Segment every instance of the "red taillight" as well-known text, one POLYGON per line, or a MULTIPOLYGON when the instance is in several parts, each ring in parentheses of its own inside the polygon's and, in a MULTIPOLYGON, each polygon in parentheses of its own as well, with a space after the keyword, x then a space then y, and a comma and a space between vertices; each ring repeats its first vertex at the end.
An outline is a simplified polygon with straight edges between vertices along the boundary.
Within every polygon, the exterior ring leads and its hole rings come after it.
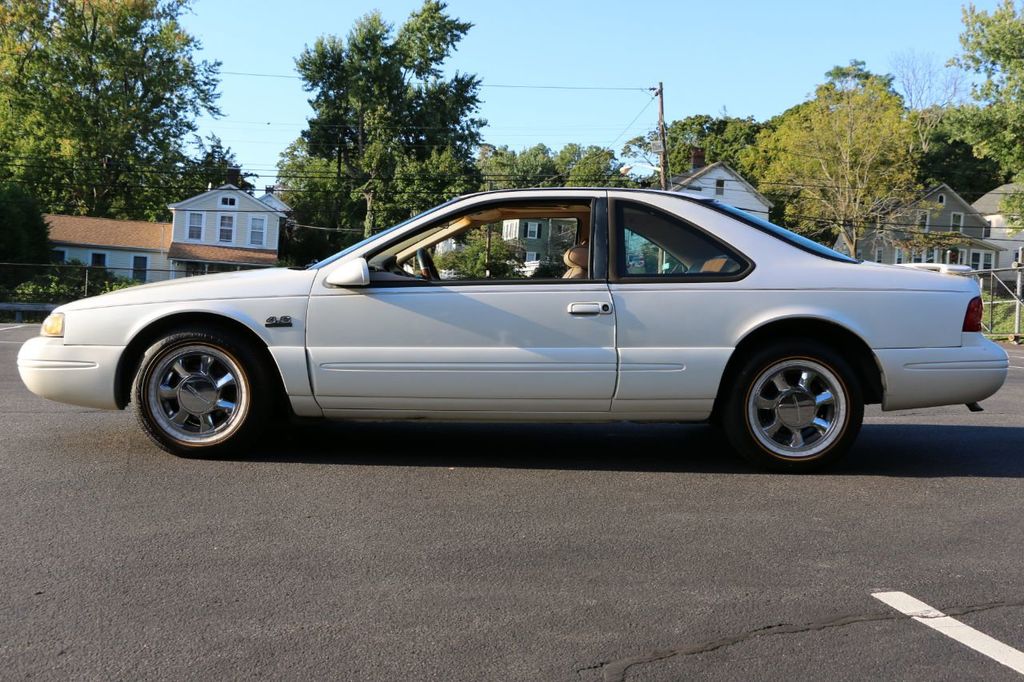
POLYGON ((969 303, 965 314, 962 332, 978 332, 982 331, 983 305, 981 296, 979 296, 972 299, 969 303))

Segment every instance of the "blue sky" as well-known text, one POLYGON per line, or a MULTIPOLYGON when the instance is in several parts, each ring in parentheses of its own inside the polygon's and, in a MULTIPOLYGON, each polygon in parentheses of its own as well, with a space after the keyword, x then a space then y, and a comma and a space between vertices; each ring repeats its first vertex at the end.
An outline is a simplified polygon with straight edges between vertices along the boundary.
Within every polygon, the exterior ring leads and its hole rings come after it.
MULTIPOLYGON (((519 148, 542 142, 555 149, 569 142, 610 146, 618 151, 624 140, 654 127, 658 109, 644 89, 664 81, 667 121, 702 113, 768 118, 805 99, 830 67, 860 58, 872 71, 889 72, 894 54, 911 49, 943 61, 958 53, 962 3, 949 0, 864 0, 853 2, 778 0, 774 2, 739 0, 691 2, 680 0, 629 2, 566 0, 515 0, 508 2, 449 0, 449 13, 475 24, 448 63, 449 70, 475 73, 483 80, 481 116, 487 120, 485 142, 519 148), (608 86, 638 89, 627 91, 549 90, 494 87, 503 85, 608 86)), ((315 0, 226 2, 222 0, 196 0, 184 26, 203 43, 202 58, 222 60, 224 72, 294 75, 294 58, 321 34, 345 35, 358 17, 376 8, 393 24, 398 25, 422 2, 415 0, 378 0, 374 2, 315 0)), ((220 86, 222 119, 201 119, 201 134, 215 133, 233 150, 245 169, 258 173, 257 187, 272 182, 279 153, 301 133, 310 110, 299 79, 224 74, 220 86)), ((997 0, 979 0, 977 7, 992 10, 997 0)))

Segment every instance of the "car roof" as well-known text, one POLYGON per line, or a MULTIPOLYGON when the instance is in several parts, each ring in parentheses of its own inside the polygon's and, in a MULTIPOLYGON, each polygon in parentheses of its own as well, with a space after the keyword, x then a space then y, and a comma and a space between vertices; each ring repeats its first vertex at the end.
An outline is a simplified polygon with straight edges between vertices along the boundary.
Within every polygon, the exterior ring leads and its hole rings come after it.
POLYGON ((714 203, 713 198, 689 192, 683 192, 646 188, 632 188, 589 186, 584 187, 546 187, 512 188, 488 190, 462 195, 458 199, 510 193, 543 192, 580 192, 609 191, 650 195, 662 195, 680 198, 697 203, 714 203))

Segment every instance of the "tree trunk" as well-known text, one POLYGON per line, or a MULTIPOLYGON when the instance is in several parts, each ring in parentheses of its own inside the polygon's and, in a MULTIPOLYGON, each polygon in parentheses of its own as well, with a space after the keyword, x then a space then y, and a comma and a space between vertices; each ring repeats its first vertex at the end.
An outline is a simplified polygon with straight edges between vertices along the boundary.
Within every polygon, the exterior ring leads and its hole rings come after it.
POLYGON ((371 237, 375 229, 374 206, 374 192, 368 192, 363 194, 366 202, 366 214, 364 224, 364 238, 371 237))

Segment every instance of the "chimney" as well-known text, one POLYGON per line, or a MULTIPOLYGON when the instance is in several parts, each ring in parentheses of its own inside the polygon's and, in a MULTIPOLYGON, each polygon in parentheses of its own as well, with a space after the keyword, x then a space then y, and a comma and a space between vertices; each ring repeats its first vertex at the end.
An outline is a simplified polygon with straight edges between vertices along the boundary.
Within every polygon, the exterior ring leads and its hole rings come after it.
POLYGON ((706 166, 705 155, 705 150, 701 148, 693 147, 691 149, 691 170, 697 170, 706 166))
POLYGON ((239 167, 228 167, 226 175, 226 179, 227 183, 239 187, 240 185, 240 177, 241 173, 239 167))

